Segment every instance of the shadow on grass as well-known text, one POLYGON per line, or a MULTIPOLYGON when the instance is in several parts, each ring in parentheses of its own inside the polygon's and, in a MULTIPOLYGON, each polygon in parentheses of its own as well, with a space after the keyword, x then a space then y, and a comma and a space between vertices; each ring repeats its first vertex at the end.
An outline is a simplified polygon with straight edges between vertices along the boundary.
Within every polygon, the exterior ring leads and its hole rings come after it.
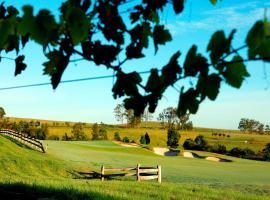
MULTIPOLYGON (((69 171, 69 172, 73 177, 73 179, 77 179, 94 180, 101 180, 101 173, 94 171, 89 172, 69 171)), ((136 181, 136 179, 135 175, 133 176, 127 176, 127 173, 119 173, 115 174, 107 174, 102 176, 104 176, 104 180, 108 181, 113 180, 130 181, 136 181)))
POLYGON ((12 138, 5 135, 0 135, 14 143, 20 147, 25 148, 31 150, 32 150, 34 149, 30 147, 12 138))
POLYGON ((80 191, 69 187, 67 188, 60 189, 47 186, 30 185, 21 183, 7 183, 5 184, 0 184, 0 199, 13 200, 93 200, 91 199, 96 200, 96 199, 101 200, 121 200, 124 198, 115 197, 97 192, 91 191, 80 191))

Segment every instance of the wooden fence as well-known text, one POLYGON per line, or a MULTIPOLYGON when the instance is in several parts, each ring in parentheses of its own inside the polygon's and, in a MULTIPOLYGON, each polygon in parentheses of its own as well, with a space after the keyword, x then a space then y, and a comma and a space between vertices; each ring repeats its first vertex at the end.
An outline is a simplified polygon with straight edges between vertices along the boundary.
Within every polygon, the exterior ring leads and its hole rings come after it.
POLYGON ((42 143, 38 140, 26 134, 20 133, 16 131, 9 129, 2 129, 1 131, 0 129, 0 134, 2 134, 12 138, 33 148, 42 152, 45 153, 45 150, 42 143))
POLYGON ((103 166, 102 164, 101 171, 101 180, 104 181, 104 178, 116 177, 125 176, 136 176, 137 181, 139 181, 157 179, 158 182, 161 183, 161 166, 159 165, 156 167, 141 167, 139 163, 136 168, 105 168, 104 164, 103 166), (125 173, 111 173, 109 174, 105 172, 107 172, 127 172, 125 173))

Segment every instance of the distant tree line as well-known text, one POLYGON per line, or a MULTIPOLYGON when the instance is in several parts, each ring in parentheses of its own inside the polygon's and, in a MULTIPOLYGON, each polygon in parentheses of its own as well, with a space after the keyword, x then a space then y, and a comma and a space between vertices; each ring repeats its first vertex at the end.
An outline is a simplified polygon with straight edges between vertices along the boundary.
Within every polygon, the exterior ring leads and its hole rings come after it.
POLYGON ((256 120, 252 119, 242 118, 239 123, 238 128, 241 131, 245 133, 253 133, 266 134, 270 135, 270 129, 269 125, 265 125, 262 123, 256 120))
POLYGON ((192 130, 193 128, 193 124, 189 119, 190 115, 188 114, 181 115, 180 118, 177 114, 177 109, 173 107, 167 107, 169 108, 165 108, 159 115, 157 119, 163 127, 167 127, 169 129, 173 128, 177 130, 192 130))
POLYGON ((231 150, 227 151, 226 146, 220 144, 210 145, 208 143, 204 137, 205 136, 200 135, 195 138, 195 140, 189 139, 186 140, 183 145, 184 149, 191 150, 195 150, 212 152, 231 156, 241 158, 249 159, 253 160, 270 161, 270 143, 266 144, 263 150, 262 150, 257 153, 256 153, 252 150, 248 148, 244 148, 244 149, 237 147, 232 148, 231 150))
POLYGON ((108 139, 107 134, 107 129, 106 131, 105 126, 103 123, 99 124, 96 123, 92 125, 91 132, 87 134, 85 130, 85 123, 77 122, 79 123, 75 123, 72 127, 71 134, 69 137, 67 133, 66 133, 63 135, 62 140, 67 141, 77 141, 94 140, 106 140, 108 139))
POLYGON ((1 122, 0 128, 3 129, 10 129, 23 133, 40 140, 44 140, 47 138, 48 134, 48 126, 46 123, 42 124, 41 125, 40 121, 29 121, 29 122, 21 120, 22 121, 16 122, 11 122, 7 119, 2 119, 1 122))
POLYGON ((138 116, 136 116, 133 109, 127 109, 125 108, 123 103, 121 104, 117 104, 115 108, 114 109, 114 113, 116 120, 122 124, 124 124, 124 121, 130 127, 140 127, 140 126, 142 122, 146 122, 146 123, 152 120, 153 117, 151 113, 146 109, 144 113, 138 116))

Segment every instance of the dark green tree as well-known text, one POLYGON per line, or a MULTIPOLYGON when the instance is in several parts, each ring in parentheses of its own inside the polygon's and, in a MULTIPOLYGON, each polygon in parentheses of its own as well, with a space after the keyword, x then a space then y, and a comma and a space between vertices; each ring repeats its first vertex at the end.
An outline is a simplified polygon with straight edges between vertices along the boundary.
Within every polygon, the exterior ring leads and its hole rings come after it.
POLYGON ((146 143, 147 145, 150 144, 151 141, 150 138, 149 134, 146 132, 145 137, 146 143))
POLYGON ((168 129, 167 136, 167 146, 168 146, 172 148, 177 148, 179 145, 180 136, 179 132, 175 129, 171 128, 172 129, 168 129))
MULTIPOLYGON (((23 53, 23 49, 31 40, 41 47, 47 60, 44 64, 44 74, 50 76, 53 89, 57 88, 69 63, 77 61, 72 60, 74 55, 97 65, 113 70, 116 74, 116 80, 112 90, 114 98, 125 97, 124 104, 126 109, 133 109, 135 116, 140 116, 147 106, 150 113, 154 113, 159 101, 167 88, 173 86, 177 81, 192 80, 193 84, 182 86, 179 92, 179 101, 177 109, 178 116, 188 113, 196 113, 200 105, 205 99, 216 100, 221 84, 224 82, 233 87, 240 88, 243 82, 249 75, 245 63, 249 61, 257 61, 270 62, 270 24, 267 18, 257 21, 251 28, 241 46, 233 48, 232 43, 236 32, 234 28, 227 36, 222 29, 214 32, 206 48, 208 55, 199 54, 197 45, 192 45, 183 59, 184 63, 179 64, 180 51, 174 52, 166 65, 160 68, 152 68, 148 80, 144 83, 140 74, 136 71, 124 70, 123 65, 134 59, 140 59, 145 57, 144 53, 150 46, 152 39, 155 55, 161 46, 173 40, 172 36, 160 18, 164 14, 164 10, 170 3, 175 14, 181 14, 187 1, 181 0, 142 0, 134 1, 131 5, 129 0, 97 0, 93 2, 89 0, 65 0, 61 4, 59 16, 52 14, 50 10, 44 9, 37 11, 30 5, 24 5, 20 11, 13 6, 6 6, 2 2, 0 6, 0 52, 4 51, 8 55, 16 55, 15 58, 1 56, 2 59, 13 59, 15 66, 15 76, 21 74, 27 67, 23 53), (244 49, 248 53, 242 53, 244 49)), ((211 4, 216 4, 218 0, 210 0, 211 4)))
POLYGON ((140 144, 146 144, 146 140, 145 135, 141 135, 140 140, 140 144))
POLYGON ((208 146, 207 147, 208 144, 203 135, 200 135, 196 137, 194 141, 195 141, 196 145, 198 146, 198 150, 206 150, 208 146))
POLYGON ((114 135, 114 140, 119 141, 121 141, 120 133, 119 132, 115 132, 114 135))
POLYGON ((125 143, 129 143, 130 141, 130 140, 126 135, 123 139, 124 144, 125 143))

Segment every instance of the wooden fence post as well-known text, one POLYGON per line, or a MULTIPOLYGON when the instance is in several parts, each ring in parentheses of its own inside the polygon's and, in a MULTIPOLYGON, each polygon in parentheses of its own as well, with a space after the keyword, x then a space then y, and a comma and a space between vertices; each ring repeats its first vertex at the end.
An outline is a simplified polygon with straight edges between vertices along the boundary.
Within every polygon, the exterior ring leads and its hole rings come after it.
POLYGON ((105 166, 103 165, 102 164, 101 171, 101 180, 104 181, 105 170, 105 166))
POLYGON ((137 180, 138 181, 140 181, 140 164, 137 164, 136 172, 137 180))
POLYGON ((161 166, 159 165, 157 166, 158 170, 158 182, 161 183, 161 166))

